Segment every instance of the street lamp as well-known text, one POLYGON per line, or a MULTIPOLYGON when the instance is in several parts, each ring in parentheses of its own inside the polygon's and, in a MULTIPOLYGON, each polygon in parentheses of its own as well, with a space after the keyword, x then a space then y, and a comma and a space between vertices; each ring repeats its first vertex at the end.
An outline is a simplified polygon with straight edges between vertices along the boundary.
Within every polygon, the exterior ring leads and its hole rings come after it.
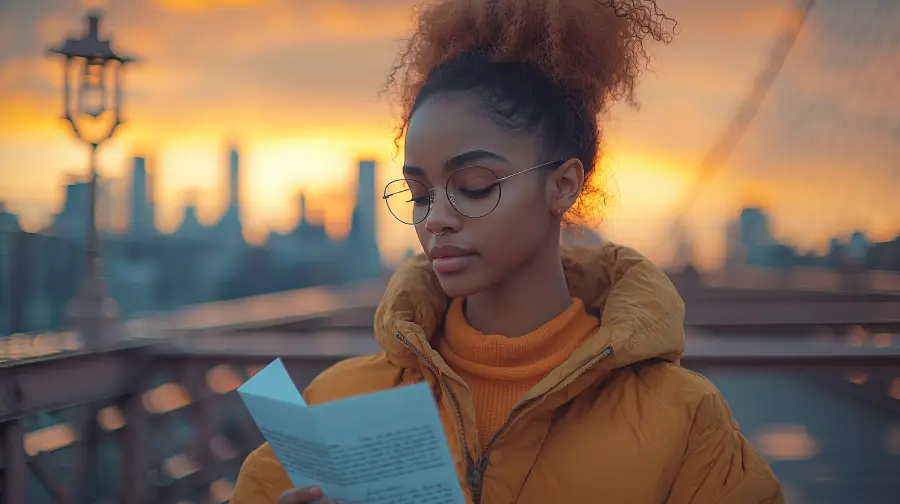
POLYGON ((110 296, 100 264, 96 218, 97 182, 97 151, 102 144, 111 138, 122 121, 122 76, 125 65, 136 60, 118 55, 112 49, 110 40, 100 38, 99 29, 100 15, 96 11, 86 14, 86 31, 81 39, 68 38, 60 48, 48 50, 51 54, 65 56, 63 89, 64 119, 68 122, 77 138, 90 146, 90 174, 86 242, 86 272, 75 296, 66 307, 64 324, 67 328, 78 331, 83 335, 85 344, 91 345, 107 343, 118 334, 118 311, 116 303, 110 296))

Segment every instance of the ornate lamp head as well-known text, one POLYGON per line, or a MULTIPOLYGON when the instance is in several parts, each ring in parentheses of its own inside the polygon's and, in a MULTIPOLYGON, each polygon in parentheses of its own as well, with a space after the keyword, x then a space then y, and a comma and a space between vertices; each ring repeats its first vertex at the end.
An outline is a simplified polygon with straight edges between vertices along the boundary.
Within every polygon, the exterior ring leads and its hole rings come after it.
POLYGON ((112 49, 110 40, 100 38, 99 27, 101 16, 96 11, 86 14, 86 29, 82 38, 77 39, 69 37, 60 48, 50 49, 50 53, 63 55, 65 59, 63 95, 64 107, 64 117, 71 125, 75 133, 79 138, 92 144, 97 145, 110 137, 121 123, 122 93, 122 70, 126 64, 137 60, 119 55, 112 49), (110 113, 109 125, 100 133, 89 138, 81 126, 82 120, 95 120, 110 113))

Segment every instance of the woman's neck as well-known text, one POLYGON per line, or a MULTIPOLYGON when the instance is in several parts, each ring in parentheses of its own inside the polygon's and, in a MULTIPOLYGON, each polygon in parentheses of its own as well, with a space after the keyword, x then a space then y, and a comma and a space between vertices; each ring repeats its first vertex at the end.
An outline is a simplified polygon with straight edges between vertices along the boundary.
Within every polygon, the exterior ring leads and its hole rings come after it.
POLYGON ((557 245, 544 250, 503 282, 484 291, 467 297, 464 309, 466 318, 471 326, 484 334, 494 334, 515 337, 530 333, 562 313, 571 303, 571 298, 557 245))

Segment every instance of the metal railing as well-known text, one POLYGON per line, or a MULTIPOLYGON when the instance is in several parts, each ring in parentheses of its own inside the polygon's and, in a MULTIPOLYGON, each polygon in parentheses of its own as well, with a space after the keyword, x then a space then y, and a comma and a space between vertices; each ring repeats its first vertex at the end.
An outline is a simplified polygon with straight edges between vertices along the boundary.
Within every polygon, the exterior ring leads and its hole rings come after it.
MULTIPOLYGON (((2 434, 0 497, 7 504, 54 502, 166 503, 223 501, 228 498, 241 461, 262 440, 233 390, 274 356, 281 356, 298 385, 303 387, 319 372, 340 359, 372 350, 359 342, 372 339, 365 329, 348 329, 341 333, 295 333, 293 337, 306 343, 251 353, 211 352, 200 343, 195 347, 137 341, 104 351, 75 351, 8 361, 0 365, 0 430, 2 434), (316 351, 316 339, 336 341, 331 352, 316 351)), ((860 403, 859 408, 889 411, 900 422, 900 364, 900 349, 893 340, 888 346, 877 342, 875 335, 858 346, 843 339, 804 338, 790 342, 745 336, 723 338, 691 333, 683 365, 714 375, 789 374, 802 381, 807 379, 860 403)), ((768 448, 768 454, 789 459, 808 455, 778 453, 778 446, 768 448)), ((239 338, 255 338, 255 334, 245 333, 239 338)))
MULTIPOLYGON (((0 501, 7 504, 60 502, 169 503, 223 501, 228 498, 241 461, 262 439, 233 390, 276 355, 283 359, 299 387, 305 386, 314 376, 338 360, 378 350, 371 333, 374 306, 384 288, 382 280, 343 289, 317 288, 200 305, 153 318, 132 320, 123 328, 131 336, 114 348, 88 349, 74 333, 57 332, 0 337, 0 501)), ((807 495, 825 485, 816 471, 830 455, 827 436, 805 425, 851 410, 861 425, 838 425, 850 437, 861 431, 886 430, 878 447, 861 444, 826 464, 840 467, 841 460, 865 457, 891 468, 900 453, 900 435, 889 428, 900 423, 900 301, 896 292, 781 288, 777 292, 739 287, 719 279, 672 275, 687 301, 689 343, 681 364, 709 375, 732 405, 739 420, 792 490, 807 495), (791 392, 781 407, 772 407, 768 398, 791 392), (819 393, 821 402, 794 409, 819 393), (819 454, 800 449, 819 442, 819 454), (815 412, 815 418, 804 418, 806 409, 815 412)), ((858 490, 874 485, 879 492, 893 489, 892 479, 873 476, 876 481, 842 482, 845 487, 858 490)), ((835 502, 817 495, 816 502, 835 502)), ((832 487, 830 495, 843 495, 832 487)))

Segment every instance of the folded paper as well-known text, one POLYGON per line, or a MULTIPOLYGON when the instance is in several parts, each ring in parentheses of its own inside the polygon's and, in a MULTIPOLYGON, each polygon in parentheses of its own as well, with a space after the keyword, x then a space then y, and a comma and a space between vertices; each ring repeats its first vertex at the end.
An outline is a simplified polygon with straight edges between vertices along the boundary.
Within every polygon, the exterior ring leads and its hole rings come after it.
POLYGON ((311 406, 307 406, 280 359, 276 359, 239 388, 238 392, 249 412, 296 487, 318 485, 328 498, 347 504, 461 504, 465 502, 430 387, 422 383, 311 406))

